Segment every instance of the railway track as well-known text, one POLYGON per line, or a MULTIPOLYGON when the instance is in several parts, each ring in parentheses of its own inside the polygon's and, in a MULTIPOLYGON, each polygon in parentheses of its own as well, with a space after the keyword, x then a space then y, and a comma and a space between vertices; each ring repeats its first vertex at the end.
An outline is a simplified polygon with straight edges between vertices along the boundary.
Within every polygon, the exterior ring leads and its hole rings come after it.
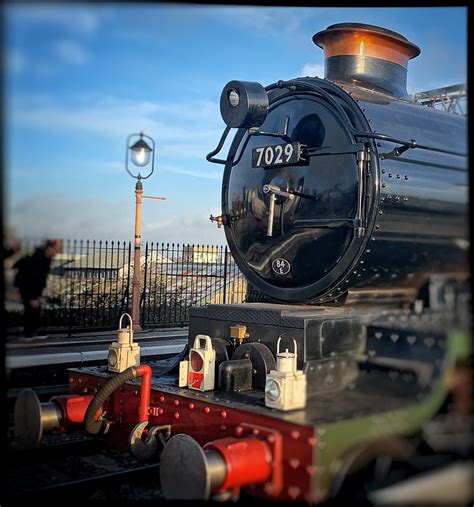
POLYGON ((87 499, 98 498, 161 498, 159 484, 159 466, 158 462, 140 463, 131 455, 130 451, 107 447, 104 443, 79 433, 66 436, 51 435, 43 440, 39 447, 30 451, 17 451, 12 444, 8 452, 8 461, 9 465, 6 475, 7 497, 13 500, 35 500, 61 498, 87 499))

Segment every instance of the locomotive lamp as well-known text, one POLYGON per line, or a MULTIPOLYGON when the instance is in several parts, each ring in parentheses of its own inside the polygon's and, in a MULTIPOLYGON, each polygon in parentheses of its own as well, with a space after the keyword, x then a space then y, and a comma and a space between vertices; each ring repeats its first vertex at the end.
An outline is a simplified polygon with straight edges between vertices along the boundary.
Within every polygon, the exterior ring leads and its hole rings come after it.
POLYGON ((266 375, 265 394, 265 406, 283 411, 295 410, 306 407, 307 387, 306 375, 301 370, 297 370, 297 348, 296 341, 293 339, 294 347, 294 353, 289 352, 287 348, 285 352, 279 352, 281 338, 280 336, 277 343, 277 361, 276 370, 272 370, 266 375))
POLYGON ((268 114, 269 102, 267 93, 265 89, 261 84, 256 82, 234 81, 230 81, 223 89, 220 100, 220 107, 222 118, 228 127, 243 128, 259 127, 263 124, 268 114))
POLYGON ((133 324, 132 319, 129 314, 125 313, 120 318, 117 342, 113 342, 109 348, 108 357, 108 370, 110 371, 119 373, 131 366, 138 366, 140 363, 140 347, 137 343, 133 343, 133 324), (126 329, 122 329, 122 321, 124 316, 128 317, 130 324, 126 329))
POLYGON ((182 388, 186 383, 188 388, 201 391, 206 391, 214 389, 215 381, 215 367, 216 353, 212 346, 212 342, 210 337, 206 335, 196 335, 194 342, 194 346, 190 349, 188 361, 181 361, 179 372, 179 384, 182 388), (204 347, 202 347, 202 341, 204 341, 204 347), (187 378, 187 382, 183 379, 187 378))

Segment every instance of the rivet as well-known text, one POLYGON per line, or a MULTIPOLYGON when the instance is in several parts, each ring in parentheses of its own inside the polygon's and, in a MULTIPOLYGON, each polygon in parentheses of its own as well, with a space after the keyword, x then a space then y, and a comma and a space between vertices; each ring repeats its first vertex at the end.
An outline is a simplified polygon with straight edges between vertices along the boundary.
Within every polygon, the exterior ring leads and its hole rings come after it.
POLYGON ((406 175, 404 176, 405 180, 408 180, 408 175, 406 175))
POLYGON ((392 173, 388 173, 389 178, 392 178, 392 173))
POLYGON ((189 408, 190 410, 194 410, 195 406, 194 403, 189 403, 189 408))
POLYGON ((383 213, 383 210, 379 210, 378 213, 380 215, 384 214, 383 213))
POLYGON ((385 169, 383 169, 381 171, 383 175, 385 173, 385 169))
POLYGON ((387 199, 390 200, 392 199, 392 197, 389 193, 389 195, 387 195, 387 199))
POLYGON ((124 404, 124 400, 122 399, 120 399, 119 402, 122 406, 124 404))
POLYGON ((400 179, 400 174, 398 174, 396 175, 397 179, 400 179))
POLYGON ((265 491, 268 495, 269 494, 273 493, 274 489, 273 485, 271 483, 267 483, 266 485, 265 483, 265 491))
POLYGON ((316 444, 316 439, 313 437, 309 437, 307 440, 308 444, 312 447, 316 444))
POLYGON ((270 443, 274 443, 275 441, 275 436, 273 435, 268 435, 267 437, 267 441, 270 443))
POLYGON ((227 416, 227 412, 226 411, 222 411, 221 413, 221 417, 224 418, 228 417, 227 416))
POLYGON ((180 417, 180 416, 179 412, 175 412, 174 417, 175 419, 179 419, 180 417))
POLYGON ((395 201, 398 201, 396 202, 400 201, 400 197, 398 196, 396 196, 395 199, 395 201))
POLYGON ((74 379, 75 380, 73 377, 69 377, 69 383, 74 383, 74 379))
POLYGON ((160 396, 159 399, 159 401, 163 403, 165 400, 164 396, 160 396))
POLYGON ((385 188, 386 186, 386 185, 383 181, 382 183, 382 188, 385 188))
POLYGON ((291 437, 295 440, 297 440, 298 439, 300 435, 299 431, 295 430, 294 430, 292 431, 291 432, 291 437))
POLYGON ((297 469, 300 463, 300 461, 298 459, 294 458, 295 459, 290 459, 289 462, 290 467, 294 469, 297 469))
POLYGON ((220 427, 221 431, 226 431, 227 428, 226 425, 221 425, 220 427))
POLYGON ((290 486, 288 489, 288 493, 293 499, 297 498, 300 494, 300 488, 296 486, 290 486))
POLYGON ((406 202, 408 202, 408 198, 406 197, 404 197, 403 201, 406 202))
POLYGON ((258 435, 260 432, 261 431, 257 428, 254 428, 252 431, 252 432, 254 435, 258 435))
POLYGON ((177 406, 179 405, 179 400, 175 399, 174 401, 174 405, 177 406))
POLYGON ((162 409, 161 406, 158 410, 158 412, 161 416, 164 412, 163 407, 162 409))
POLYGON ((210 413, 210 409, 209 407, 205 407, 204 410, 205 413, 208 414, 210 413))
POLYGON ((78 380, 79 385, 80 384, 82 384, 82 380, 80 377, 78 380))
POLYGON ((242 434, 243 430, 244 429, 240 426, 239 426, 237 427, 236 427, 235 431, 236 435, 240 436, 242 434))
POLYGON ((137 389, 136 388, 133 392, 133 393, 136 397, 139 393, 137 389))

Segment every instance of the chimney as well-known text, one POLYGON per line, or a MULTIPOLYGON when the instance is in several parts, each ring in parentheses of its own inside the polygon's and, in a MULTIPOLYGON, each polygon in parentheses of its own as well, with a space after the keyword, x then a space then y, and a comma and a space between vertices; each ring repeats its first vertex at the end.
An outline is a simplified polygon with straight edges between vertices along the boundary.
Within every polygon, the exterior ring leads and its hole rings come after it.
POLYGON ((313 36, 313 42, 324 50, 325 66, 325 79, 353 84, 404 99, 410 99, 406 89, 407 70, 408 60, 419 55, 421 51, 418 47, 396 32, 376 26, 358 23, 342 23, 331 25, 313 36))

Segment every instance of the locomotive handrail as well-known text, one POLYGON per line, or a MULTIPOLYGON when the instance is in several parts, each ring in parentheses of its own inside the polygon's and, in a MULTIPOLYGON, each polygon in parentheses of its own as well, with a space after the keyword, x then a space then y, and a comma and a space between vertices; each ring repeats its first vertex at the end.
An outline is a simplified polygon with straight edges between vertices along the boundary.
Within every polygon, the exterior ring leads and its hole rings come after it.
POLYGON ((430 146, 419 144, 413 139, 409 141, 405 140, 401 140, 393 137, 386 134, 374 133, 368 133, 358 132, 354 131, 353 134, 357 137, 367 137, 382 140, 396 144, 399 144, 403 147, 400 149, 395 148, 392 152, 383 154, 380 155, 385 156, 392 155, 399 156, 408 149, 413 149, 418 148, 424 150, 431 151, 453 155, 458 156, 467 157, 467 154, 454 151, 437 148, 430 146))
POLYGON ((229 132, 230 132, 231 127, 227 126, 224 130, 220 140, 216 148, 212 151, 206 155, 206 160, 212 163, 224 164, 225 165, 226 164, 226 160, 213 158, 222 148, 224 144, 229 132))
POLYGON ((359 151, 364 149, 364 143, 357 143, 355 144, 344 145, 339 147, 335 146, 325 146, 317 148, 305 148, 303 151, 303 155, 308 156, 339 155, 346 154, 355 154, 359 151))

